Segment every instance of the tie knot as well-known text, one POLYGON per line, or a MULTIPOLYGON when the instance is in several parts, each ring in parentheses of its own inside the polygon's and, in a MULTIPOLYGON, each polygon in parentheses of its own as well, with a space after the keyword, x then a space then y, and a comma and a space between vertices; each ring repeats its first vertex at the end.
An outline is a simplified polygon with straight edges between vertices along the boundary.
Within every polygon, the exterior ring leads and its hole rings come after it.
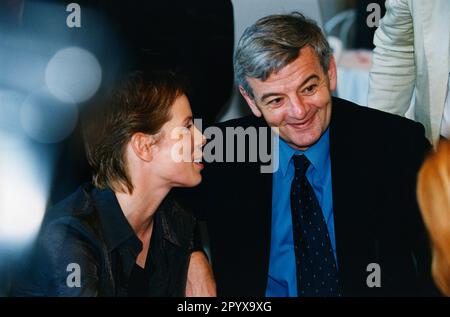
POLYGON ((310 166, 310 162, 305 155, 294 155, 293 158, 295 169, 295 174, 301 177, 304 177, 309 166, 310 166))

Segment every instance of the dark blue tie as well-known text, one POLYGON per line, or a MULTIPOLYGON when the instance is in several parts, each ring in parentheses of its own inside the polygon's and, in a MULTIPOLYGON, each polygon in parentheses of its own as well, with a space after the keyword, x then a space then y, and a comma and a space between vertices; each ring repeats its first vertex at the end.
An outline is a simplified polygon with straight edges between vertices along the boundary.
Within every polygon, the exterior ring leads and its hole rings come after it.
POLYGON ((296 261, 297 283, 298 296, 302 296, 311 297, 316 296, 323 297, 340 296, 338 275, 337 268, 327 227, 322 211, 313 189, 306 176, 306 172, 310 164, 309 160, 303 155, 295 155, 293 158, 295 169, 295 175, 291 185, 291 207, 293 230, 294 249, 296 261))

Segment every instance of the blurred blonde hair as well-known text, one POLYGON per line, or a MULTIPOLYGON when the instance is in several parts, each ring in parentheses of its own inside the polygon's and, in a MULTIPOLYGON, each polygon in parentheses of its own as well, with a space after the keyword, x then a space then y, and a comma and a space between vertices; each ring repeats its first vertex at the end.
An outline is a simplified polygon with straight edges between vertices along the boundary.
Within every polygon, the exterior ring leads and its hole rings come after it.
POLYGON ((424 221, 429 233, 432 243, 433 252, 432 269, 433 278, 438 286, 445 295, 450 296, 450 141, 441 141, 438 146, 437 151, 429 156, 419 171, 417 189, 418 199, 424 221))

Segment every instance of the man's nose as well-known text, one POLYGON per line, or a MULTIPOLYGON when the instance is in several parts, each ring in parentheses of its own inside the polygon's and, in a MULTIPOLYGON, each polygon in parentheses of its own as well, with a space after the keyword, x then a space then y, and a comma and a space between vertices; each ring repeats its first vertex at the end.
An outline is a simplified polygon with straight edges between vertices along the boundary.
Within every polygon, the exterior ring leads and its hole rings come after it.
POLYGON ((301 118, 305 117, 307 112, 305 103, 300 96, 294 95, 296 96, 291 97, 290 111, 291 113, 289 114, 293 117, 301 119, 301 118))

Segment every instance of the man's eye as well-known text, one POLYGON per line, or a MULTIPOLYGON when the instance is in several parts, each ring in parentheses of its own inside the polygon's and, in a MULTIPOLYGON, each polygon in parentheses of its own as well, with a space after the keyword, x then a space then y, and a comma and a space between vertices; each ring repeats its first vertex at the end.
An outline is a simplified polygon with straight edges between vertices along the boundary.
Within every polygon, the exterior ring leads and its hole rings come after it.
POLYGON ((281 104, 282 98, 277 98, 275 99, 274 99, 270 101, 269 102, 268 104, 273 106, 274 105, 278 105, 280 102, 281 104))
POLYGON ((315 91, 317 87, 317 85, 315 84, 313 85, 311 85, 307 87, 303 90, 303 93, 307 94, 311 94, 311 93, 315 92, 315 91))

